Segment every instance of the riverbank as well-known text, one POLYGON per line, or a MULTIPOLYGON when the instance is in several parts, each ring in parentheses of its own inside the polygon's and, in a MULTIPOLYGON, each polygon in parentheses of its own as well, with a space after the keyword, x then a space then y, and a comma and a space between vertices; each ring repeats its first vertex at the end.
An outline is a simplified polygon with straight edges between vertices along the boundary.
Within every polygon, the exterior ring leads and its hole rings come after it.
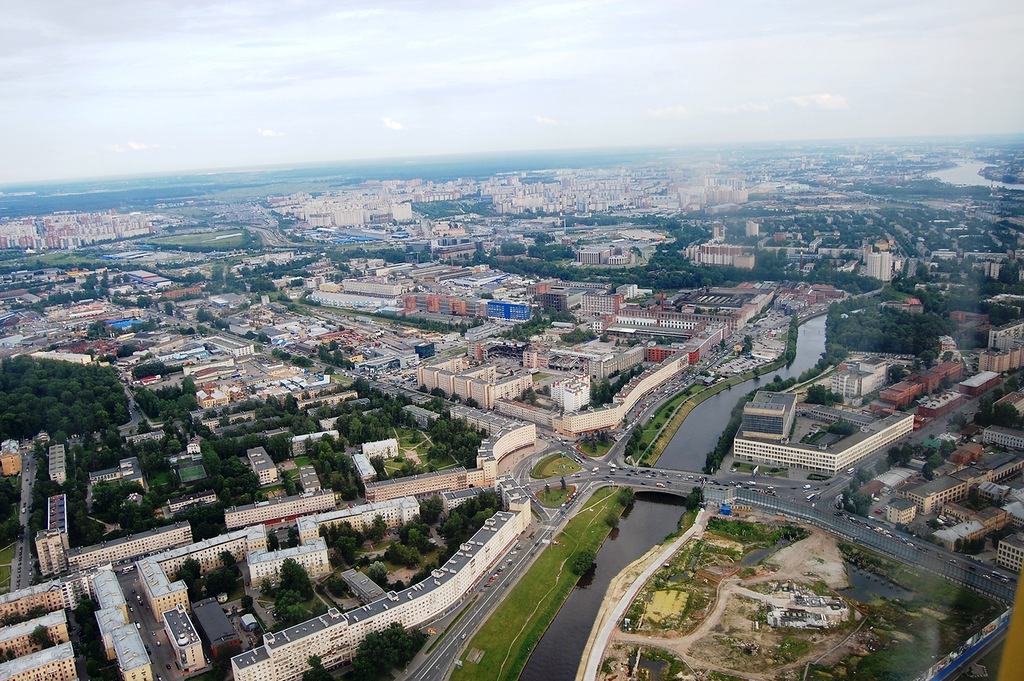
POLYGON ((687 398, 683 402, 676 404, 671 400, 660 408, 648 423, 655 424, 664 416, 663 410, 669 410, 670 412, 665 423, 658 427, 650 443, 637 458, 637 465, 654 466, 658 461, 689 414, 704 401, 734 386, 777 370, 786 365, 795 354, 798 334, 791 331, 786 333, 786 350, 780 358, 768 364, 743 374, 735 376, 706 388, 687 398))
POLYGON ((596 492, 550 545, 545 548, 527 572, 512 588, 499 607, 488 617, 487 622, 473 637, 467 648, 462 668, 454 671, 451 677, 452 681, 513 681, 519 677, 534 649, 580 578, 571 568, 574 557, 582 551, 592 551, 595 555, 612 529, 609 519, 621 516, 623 508, 615 489, 605 488, 596 492))
POLYGON ((683 529, 683 533, 668 545, 660 544, 653 546, 649 551, 622 570, 612 581, 607 590, 598 615, 591 630, 582 657, 584 663, 579 668, 576 679, 582 681, 595 678, 606 648, 610 641, 618 622, 638 592, 660 565, 695 535, 702 533, 710 515, 701 508, 694 517, 688 514, 683 518, 692 518, 693 522, 683 529))

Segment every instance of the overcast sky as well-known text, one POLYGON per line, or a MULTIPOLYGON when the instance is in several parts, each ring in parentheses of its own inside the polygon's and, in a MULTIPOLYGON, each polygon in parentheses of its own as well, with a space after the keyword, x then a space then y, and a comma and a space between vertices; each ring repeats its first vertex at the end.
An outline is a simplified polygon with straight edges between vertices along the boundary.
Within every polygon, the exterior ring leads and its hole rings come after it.
POLYGON ((0 24, 0 182, 465 152, 915 135, 1015 133, 1024 131, 1024 3, 1014 0, 598 0, 529 2, 476 0, 250 0, 231 2, 192 0, 5 1, 0 24))

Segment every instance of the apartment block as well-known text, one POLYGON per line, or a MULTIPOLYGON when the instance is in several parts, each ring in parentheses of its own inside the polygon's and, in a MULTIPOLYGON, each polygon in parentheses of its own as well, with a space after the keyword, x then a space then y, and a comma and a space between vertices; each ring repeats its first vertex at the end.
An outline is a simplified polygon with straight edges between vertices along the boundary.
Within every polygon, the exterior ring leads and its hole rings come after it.
POLYGON ((7 681, 39 681, 43 679, 47 681, 77 681, 78 677, 75 666, 75 658, 71 643, 65 642, 53 647, 44 649, 0 664, 0 679, 7 681))
POLYGON ((225 512, 226 529, 232 530, 238 528, 290 519, 300 516, 327 511, 335 508, 336 504, 333 490, 326 489, 315 492, 307 492, 297 495, 258 502, 252 504, 227 508, 225 512))
POLYGON ((276 466, 263 446, 255 448, 248 449, 246 453, 248 464, 258 478, 260 486, 265 486, 277 483, 279 479, 279 474, 276 466))
POLYGON ((200 637, 184 607, 180 605, 174 609, 164 612, 162 616, 164 631, 174 653, 177 664, 186 674, 191 674, 206 666, 200 637))
POLYGON ((406 496, 373 503, 363 504, 319 514, 303 516, 295 519, 301 542, 307 543, 319 538, 321 528, 332 527, 347 522, 357 531, 362 531, 371 526, 376 517, 380 516, 390 530, 412 521, 419 514, 419 503, 413 496, 406 496))
POLYGON ((4 653, 8 658, 28 655, 42 649, 39 645, 29 640, 38 626, 45 630, 49 640, 56 644, 69 642, 68 624, 65 611, 61 609, 27 621, 0 628, 0 652, 4 653))
POLYGON ((409 496, 421 496, 459 489, 467 488, 467 470, 460 466, 448 470, 433 472, 390 480, 367 483, 365 487, 365 494, 367 501, 371 503, 409 496))
POLYGON ((0 469, 4 476, 20 475, 22 468, 22 459, 19 445, 16 440, 10 439, 3 442, 0 446, 0 469))
POLYGON ((307 542, 295 547, 274 551, 259 550, 248 552, 247 563, 251 584, 260 584, 264 578, 273 582, 279 581, 281 568, 285 560, 292 559, 304 568, 312 579, 331 572, 327 543, 319 536, 307 542))
POLYGON ((59 484, 64 484, 66 481, 66 452, 64 444, 57 444, 49 447, 48 453, 49 475, 50 479, 59 484))
POLYGON ((185 583, 179 580, 171 582, 171 578, 186 560, 193 559, 199 563, 201 572, 204 573, 221 566, 221 554, 226 550, 238 561, 243 560, 250 550, 265 549, 267 545, 266 534, 262 525, 256 525, 217 536, 142 559, 138 565, 138 573, 143 586, 142 593, 151 611, 158 616, 181 605, 188 610, 189 600, 185 583))
POLYGON ((372 442, 367 442, 362 444, 362 452, 367 458, 376 456, 385 459, 396 458, 399 454, 399 445, 396 439, 393 438, 384 440, 372 442))
POLYGON ((1020 573, 1024 564, 1024 534, 1017 534, 1006 537, 1000 541, 997 552, 997 564, 1001 567, 1020 573))
POLYGON ((187 522, 180 522, 168 526, 87 547, 69 549, 68 555, 68 567, 72 570, 83 570, 109 563, 115 563, 192 542, 191 525, 187 522))

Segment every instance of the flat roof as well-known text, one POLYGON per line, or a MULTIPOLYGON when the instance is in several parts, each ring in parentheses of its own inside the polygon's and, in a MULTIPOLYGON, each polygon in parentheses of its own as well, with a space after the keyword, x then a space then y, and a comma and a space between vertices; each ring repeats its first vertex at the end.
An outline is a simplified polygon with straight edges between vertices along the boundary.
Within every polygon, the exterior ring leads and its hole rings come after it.
POLYGON ((200 642, 199 635, 183 607, 180 604, 177 609, 165 611, 162 616, 166 627, 171 633, 171 638, 173 643, 180 647, 188 645, 195 644, 200 642))
POLYGON ((196 621, 211 645, 215 645, 219 642, 233 640, 239 637, 234 627, 215 598, 209 598, 192 604, 193 613, 196 621))
POLYGON ((253 551, 249 551, 247 555, 247 561, 250 566, 261 563, 283 560, 321 551, 327 551, 327 546, 325 541, 322 537, 318 537, 304 544, 297 546, 283 549, 276 551, 270 551, 263 549, 258 549, 253 551))
POLYGON ((137 541, 146 538, 156 536, 179 529, 187 521, 182 521, 170 525, 138 533, 121 538, 110 540, 89 546, 84 547, 72 548, 69 551, 69 556, 75 556, 133 541, 137 541))
POLYGON ((99 570, 92 580, 92 584, 98 605, 101 609, 122 606, 126 605, 126 601, 122 590, 116 576, 112 570, 99 570))
POLYGON ((458 466, 451 469, 431 472, 416 475, 376 482, 370 482, 365 485, 366 488, 380 488, 405 483, 416 480, 421 480, 461 474, 465 474, 467 471, 466 467, 458 466))
POLYGON ((60 494, 49 497, 47 503, 47 529, 67 533, 66 494, 60 494))
POLYGON ((0 664, 0 679, 8 679, 28 672, 44 665, 63 660, 74 660, 74 655, 72 644, 68 642, 59 644, 0 664))
POLYGON ((0 628, 0 642, 9 641, 23 636, 27 636, 33 632, 36 627, 41 626, 48 629, 57 626, 62 623, 67 625, 67 619, 64 609, 53 611, 39 617, 23 622, 0 628))

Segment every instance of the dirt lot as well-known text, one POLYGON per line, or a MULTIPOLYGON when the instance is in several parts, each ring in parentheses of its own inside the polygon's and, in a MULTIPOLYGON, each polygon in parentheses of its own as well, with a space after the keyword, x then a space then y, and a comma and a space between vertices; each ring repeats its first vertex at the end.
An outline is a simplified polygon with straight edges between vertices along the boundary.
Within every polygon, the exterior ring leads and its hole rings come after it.
MULTIPOLYGON (((833 539, 825 533, 811 529, 811 535, 770 555, 757 567, 740 569, 736 563, 729 569, 721 554, 700 573, 709 577, 715 590, 714 601, 704 619, 691 632, 668 631, 631 633, 616 632, 601 679, 620 681, 642 677, 632 676, 627 668, 627 658, 640 646, 666 650, 684 662, 676 668, 683 677, 698 678, 696 672, 714 671, 754 680, 774 681, 800 678, 805 664, 837 646, 836 656, 857 651, 857 636, 849 637, 858 625, 858 615, 842 626, 827 630, 772 629, 766 625, 763 605, 751 597, 768 582, 791 582, 816 587, 825 592, 847 586, 845 565, 833 539)), ((718 549, 735 549, 737 542, 704 536, 708 544, 718 549)))

